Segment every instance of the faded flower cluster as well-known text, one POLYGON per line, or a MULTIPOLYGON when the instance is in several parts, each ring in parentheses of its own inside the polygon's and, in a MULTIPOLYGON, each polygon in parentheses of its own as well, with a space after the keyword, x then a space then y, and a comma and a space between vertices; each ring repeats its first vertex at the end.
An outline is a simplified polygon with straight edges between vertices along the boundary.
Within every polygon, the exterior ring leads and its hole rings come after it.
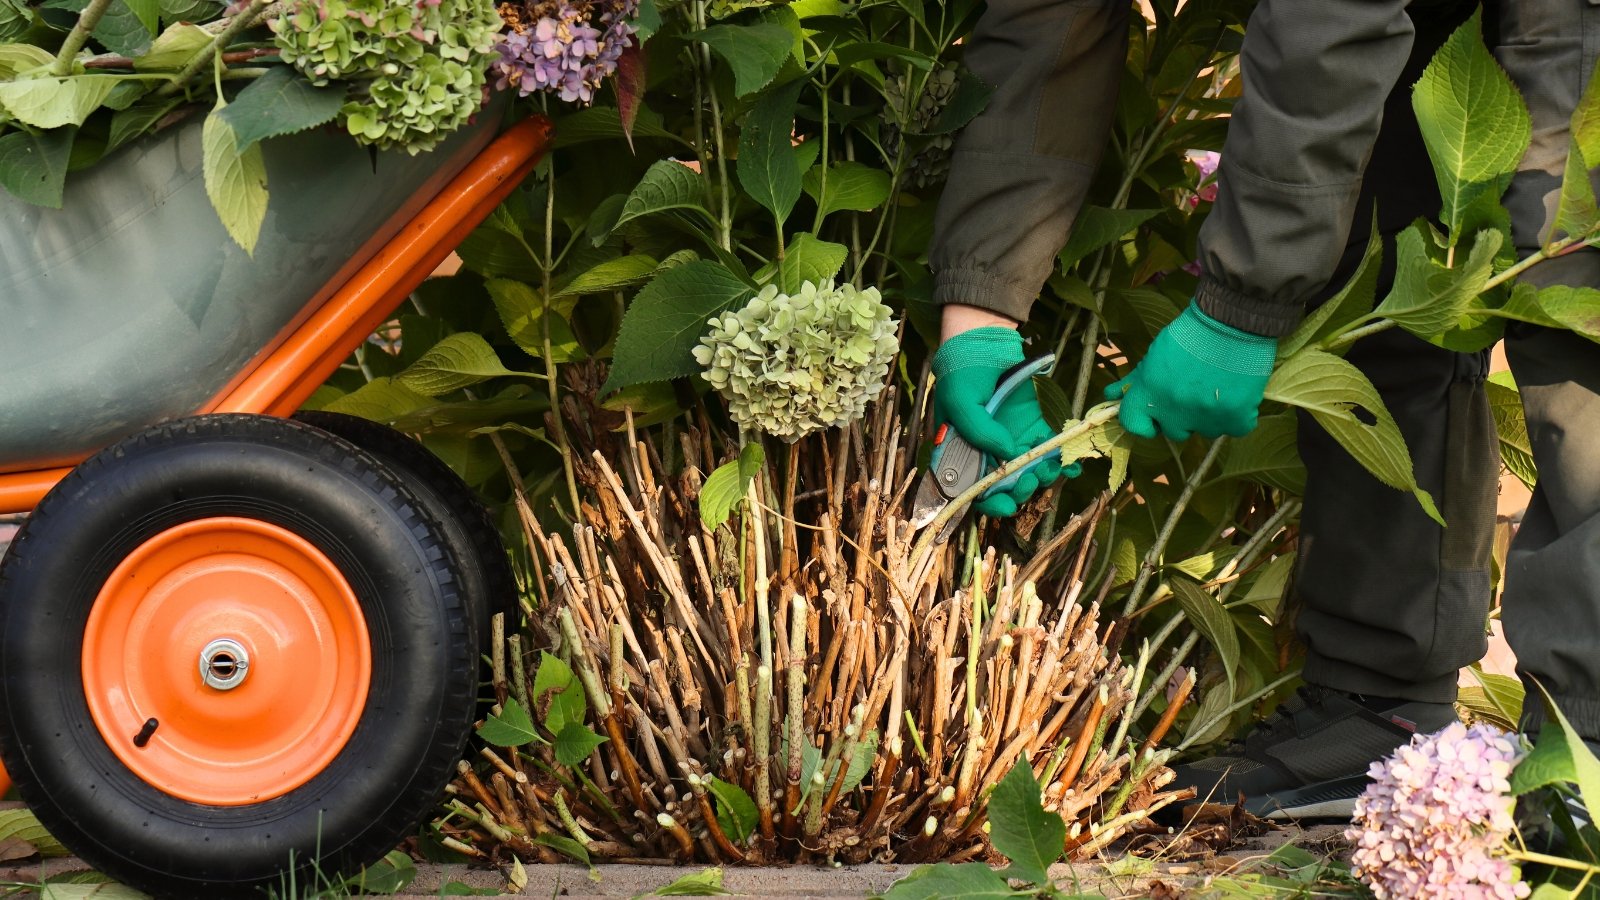
MULTIPOLYGON (((956 92, 959 79, 953 67, 942 67, 928 75, 915 107, 908 109, 906 94, 910 87, 910 74, 884 79, 885 120, 882 130, 882 142, 885 154, 892 163, 897 158, 906 133, 925 134, 949 105, 956 92)), ((925 187, 938 181, 948 173, 954 141, 953 134, 946 133, 920 138, 924 145, 905 165, 906 177, 918 187, 925 187)))
POLYGON ((793 442, 815 430, 847 424, 863 415, 867 404, 881 392, 892 361, 898 351, 897 324, 875 288, 858 291, 854 286, 826 281, 819 285, 807 282, 793 295, 780 293, 777 285, 768 285, 742 309, 710 319, 711 330, 693 351, 698 362, 708 370, 703 375, 726 399, 732 415, 741 428, 757 430, 793 442))
POLYGON ((1432 735, 1418 735, 1387 759, 1374 763, 1368 773, 1373 781, 1357 801, 1353 825, 1345 834, 1355 845, 1351 862, 1355 872, 1379 900, 1398 898, 1428 900, 1512 900, 1529 896, 1530 889, 1504 854, 1513 824, 1509 777, 1520 751, 1515 738, 1487 726, 1455 723, 1432 735))
POLYGON ((431 148, 463 124, 481 108, 493 45, 502 25, 491 0, 295 0, 289 12, 271 22, 282 57, 319 86, 338 79, 354 82, 341 116, 348 131, 361 143, 383 148, 402 147, 414 154, 431 148))
POLYGON ((536 2, 503 4, 499 10, 512 31, 495 47, 498 57, 493 64, 497 90, 514 89, 524 96, 541 91, 557 94, 562 101, 590 103, 605 78, 615 72, 622 53, 631 43, 638 0, 540 0, 536 2))

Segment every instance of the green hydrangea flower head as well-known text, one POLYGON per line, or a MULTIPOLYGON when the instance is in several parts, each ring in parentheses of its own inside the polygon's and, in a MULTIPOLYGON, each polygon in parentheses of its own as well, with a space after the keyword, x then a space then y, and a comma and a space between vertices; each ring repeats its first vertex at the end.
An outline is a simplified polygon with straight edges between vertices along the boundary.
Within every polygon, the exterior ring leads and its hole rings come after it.
POLYGON ((693 351, 698 362, 707 369, 702 376, 723 396, 740 428, 772 434, 791 443, 812 432, 858 420, 881 391, 898 348, 897 324, 875 288, 858 290, 851 284, 818 283, 806 282, 796 294, 782 294, 777 285, 768 284, 744 308, 710 319, 710 330, 693 351))
POLYGON ((270 23, 283 58, 319 86, 337 80, 351 82, 349 98, 340 113, 346 128, 359 142, 383 149, 402 147, 413 154, 431 148, 480 110, 485 96, 486 71, 494 58, 493 48, 503 24, 492 0, 295 0, 287 12, 270 23))

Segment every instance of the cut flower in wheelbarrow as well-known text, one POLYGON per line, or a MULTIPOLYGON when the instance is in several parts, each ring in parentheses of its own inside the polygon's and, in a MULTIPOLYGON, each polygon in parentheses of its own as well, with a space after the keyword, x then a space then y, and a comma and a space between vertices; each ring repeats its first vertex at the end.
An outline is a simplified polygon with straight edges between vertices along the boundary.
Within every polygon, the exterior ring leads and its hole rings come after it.
POLYGON ((260 142, 318 127, 339 127, 361 145, 416 154, 431 149, 482 111, 495 89, 514 89, 523 96, 542 90, 585 103, 631 42, 636 3, 495 4, 492 0, 243 0, 230 4, 201 0, 0 0, 0 185, 22 201, 61 209, 70 173, 92 165, 114 165, 118 148, 203 114, 204 177, 208 196, 233 240, 253 253, 266 213, 269 185, 260 142))

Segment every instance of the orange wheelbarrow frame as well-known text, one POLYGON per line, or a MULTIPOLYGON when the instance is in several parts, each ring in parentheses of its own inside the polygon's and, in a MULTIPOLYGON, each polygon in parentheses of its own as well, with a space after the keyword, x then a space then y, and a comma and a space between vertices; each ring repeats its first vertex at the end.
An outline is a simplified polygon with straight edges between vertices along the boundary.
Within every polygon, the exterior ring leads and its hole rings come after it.
MULTIPOLYGON (((317 307, 304 313, 280 333, 231 383, 194 413, 246 413, 286 417, 294 413, 507 196, 531 173, 549 147, 552 130, 548 120, 537 116, 516 124, 495 139, 365 263, 317 307)), ((0 514, 30 512, 73 467, 67 466, 0 473, 0 514)), ((11 779, 0 768, 0 795, 10 789, 11 779)))

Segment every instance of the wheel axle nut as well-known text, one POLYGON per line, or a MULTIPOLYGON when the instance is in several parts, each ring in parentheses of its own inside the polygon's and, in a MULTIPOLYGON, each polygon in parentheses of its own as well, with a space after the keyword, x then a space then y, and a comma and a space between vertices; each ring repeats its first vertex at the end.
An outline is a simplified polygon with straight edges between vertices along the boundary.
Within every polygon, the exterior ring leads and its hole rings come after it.
POLYGON ((219 690, 230 690, 239 686, 247 676, 249 669, 249 654, 239 641, 228 638, 218 638, 208 643, 200 652, 199 669, 203 684, 219 690))

